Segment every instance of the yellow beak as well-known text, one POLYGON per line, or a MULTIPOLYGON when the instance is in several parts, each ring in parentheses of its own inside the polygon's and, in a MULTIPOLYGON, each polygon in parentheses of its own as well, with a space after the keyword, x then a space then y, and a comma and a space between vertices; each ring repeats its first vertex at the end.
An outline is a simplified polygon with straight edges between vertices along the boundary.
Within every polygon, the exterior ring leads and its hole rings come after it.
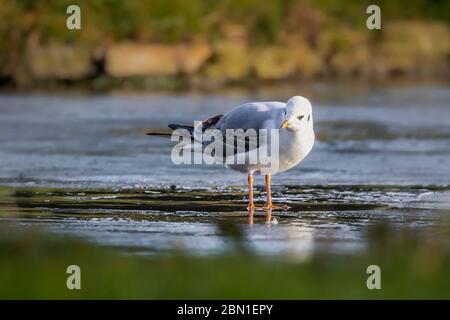
POLYGON ((280 128, 280 129, 284 129, 288 127, 289 125, 289 124, 288 120, 284 120, 280 128))

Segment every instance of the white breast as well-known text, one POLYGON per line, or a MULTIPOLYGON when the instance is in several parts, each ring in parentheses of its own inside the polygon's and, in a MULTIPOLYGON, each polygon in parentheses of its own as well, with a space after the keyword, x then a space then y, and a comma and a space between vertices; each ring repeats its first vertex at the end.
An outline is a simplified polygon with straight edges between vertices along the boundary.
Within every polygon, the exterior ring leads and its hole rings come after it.
MULTIPOLYGON (((260 172, 262 174, 274 174, 285 171, 293 167, 303 160, 308 155, 312 148, 314 143, 314 132, 311 127, 311 130, 297 131, 294 132, 287 130, 282 131, 279 137, 278 145, 279 145, 278 154, 274 154, 273 150, 278 146, 270 145, 271 150, 272 150, 269 162, 271 164, 267 166, 268 161, 263 161, 267 165, 258 164, 229 164, 227 165, 230 169, 249 174, 256 172, 260 172)), ((256 149, 254 152, 258 152, 256 149)))
POLYGON ((295 166, 299 163, 309 154, 312 149, 315 140, 314 131, 312 130, 301 131, 293 132, 289 131, 285 131, 285 134, 280 135, 280 149, 279 158, 278 171, 273 173, 281 172, 285 171, 295 166))

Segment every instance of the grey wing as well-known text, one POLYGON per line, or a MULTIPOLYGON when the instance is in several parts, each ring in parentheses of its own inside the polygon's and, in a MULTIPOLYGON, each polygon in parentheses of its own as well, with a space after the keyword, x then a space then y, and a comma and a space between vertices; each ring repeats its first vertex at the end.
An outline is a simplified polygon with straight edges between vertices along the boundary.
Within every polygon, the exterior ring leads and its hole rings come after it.
POLYGON ((285 107, 285 103, 279 102, 261 102, 259 103, 249 103, 238 106, 229 112, 223 115, 216 127, 223 132, 227 129, 253 129, 257 130, 262 129, 274 129, 279 128, 283 119, 285 107))
POLYGON ((240 143, 245 146, 245 153, 255 148, 259 148, 261 142, 260 129, 278 129, 282 122, 285 110, 285 103, 279 102, 262 102, 258 103, 249 103, 238 106, 223 116, 217 124, 216 128, 222 132, 224 147, 232 145, 235 155, 238 151, 237 145, 240 143), (240 129, 245 130, 243 134, 235 133, 232 139, 228 136, 226 130, 228 129, 240 129), (250 142, 249 134, 250 136, 252 134, 247 129, 254 129, 256 134, 256 144, 250 142))

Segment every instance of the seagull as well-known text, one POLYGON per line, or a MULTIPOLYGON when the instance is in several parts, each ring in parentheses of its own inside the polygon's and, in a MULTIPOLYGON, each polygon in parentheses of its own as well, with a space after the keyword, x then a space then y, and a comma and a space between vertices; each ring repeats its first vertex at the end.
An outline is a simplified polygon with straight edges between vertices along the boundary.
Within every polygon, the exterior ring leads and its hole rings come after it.
MULTIPOLYGON (((270 144, 272 148, 276 140, 277 152, 272 152, 266 156, 271 160, 270 166, 261 158, 255 163, 238 163, 226 161, 226 166, 231 169, 247 175, 249 198, 248 209, 251 213, 255 209, 253 193, 254 174, 260 174, 265 176, 266 192, 266 204, 263 209, 269 210, 287 208, 273 205, 271 194, 271 176, 275 174, 289 170, 298 164, 309 154, 313 147, 315 139, 313 124, 312 106, 308 99, 301 96, 294 96, 285 103, 276 101, 264 102, 252 102, 239 105, 227 113, 209 118, 200 122, 202 132, 206 130, 217 130, 226 136, 227 130, 235 130, 240 129, 244 130, 254 129, 258 136, 258 143, 252 149, 247 140, 245 144, 245 148, 240 150, 234 150, 232 157, 242 156, 246 159, 253 153, 258 152, 263 145, 260 138, 261 129, 278 132, 278 140, 268 138, 265 144, 270 144)), ((169 128, 173 130, 171 133, 149 132, 148 135, 169 136, 179 129, 185 130, 192 140, 197 139, 194 134, 196 127, 177 124, 169 124, 169 128)), ((246 138, 242 136, 236 136, 231 143, 234 147, 237 140, 246 138)), ((225 145, 230 145, 230 141, 224 140, 225 145)))

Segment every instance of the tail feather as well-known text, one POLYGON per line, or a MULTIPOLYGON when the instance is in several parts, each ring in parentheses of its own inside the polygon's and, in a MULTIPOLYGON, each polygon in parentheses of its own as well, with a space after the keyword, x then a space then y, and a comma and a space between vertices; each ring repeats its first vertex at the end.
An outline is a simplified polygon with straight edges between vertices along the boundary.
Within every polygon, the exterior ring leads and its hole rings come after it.
MULTIPOLYGON (((194 135, 194 128, 195 127, 191 126, 176 124, 169 124, 168 127, 172 130, 170 131, 160 131, 162 130, 148 132, 145 134, 152 136, 162 136, 169 137, 171 136, 173 131, 179 129, 183 129, 188 131, 192 139, 194 135)), ((213 117, 212 117, 201 122, 202 131, 203 131, 211 127, 219 122, 223 115, 218 115, 213 117)))
POLYGON ((188 126, 174 124, 170 124, 169 127, 171 129, 160 129, 152 130, 148 132, 146 132, 146 135, 152 136, 167 137, 171 137, 174 131, 178 129, 184 129, 188 131, 185 135, 192 138, 194 129, 195 128, 188 126))
POLYGON ((172 135, 172 130, 168 130, 161 129, 157 130, 152 130, 148 132, 146 132, 146 135, 152 136, 169 137, 172 135))

